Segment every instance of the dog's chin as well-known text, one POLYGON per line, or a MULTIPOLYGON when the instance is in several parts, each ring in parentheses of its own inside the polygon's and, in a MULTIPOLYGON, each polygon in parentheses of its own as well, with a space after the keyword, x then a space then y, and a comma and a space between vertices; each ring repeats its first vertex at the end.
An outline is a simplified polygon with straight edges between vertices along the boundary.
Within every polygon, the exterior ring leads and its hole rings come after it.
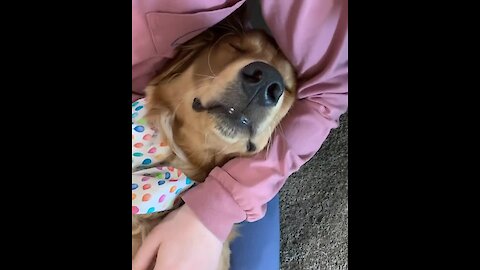
POLYGON ((192 104, 193 110, 197 112, 206 112, 212 117, 215 122, 215 128, 217 132, 221 135, 230 139, 232 139, 238 136, 242 136, 251 137, 254 133, 254 128, 255 124, 246 115, 241 112, 236 111, 233 106, 226 105, 219 102, 212 102, 206 105, 203 105, 199 98, 195 98, 192 104))
POLYGON ((232 124, 230 120, 225 121, 220 118, 215 119, 216 123, 214 130, 214 133, 228 143, 236 143, 240 138, 247 141, 245 146, 244 153, 252 153, 256 151, 257 147, 251 140, 252 138, 250 128, 252 127, 247 127, 240 125, 236 123, 232 124))
POLYGON ((214 122, 214 133, 215 133, 229 143, 234 143, 240 139, 248 140, 245 146, 245 153, 255 153, 259 147, 252 142, 252 138, 257 134, 258 125, 263 119, 257 115, 251 114, 251 116, 235 109, 234 106, 230 106, 220 102, 213 102, 203 105, 200 99, 195 98, 192 103, 192 109, 197 112, 202 113, 208 113, 214 122))
POLYGON ((228 139, 234 139, 241 136, 244 137, 251 137, 252 132, 250 125, 246 125, 242 123, 238 120, 229 118, 218 114, 213 116, 215 123, 215 128, 217 133, 228 139))

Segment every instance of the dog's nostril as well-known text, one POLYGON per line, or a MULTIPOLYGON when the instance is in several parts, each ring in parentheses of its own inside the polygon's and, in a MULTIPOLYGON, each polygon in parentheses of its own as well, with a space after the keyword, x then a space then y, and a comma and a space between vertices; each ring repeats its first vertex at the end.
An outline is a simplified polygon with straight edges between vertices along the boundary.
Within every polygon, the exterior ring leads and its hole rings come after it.
POLYGON ((253 62, 247 65, 241 70, 240 77, 242 89, 250 103, 255 99, 257 104, 264 106, 275 106, 282 95, 284 90, 284 84, 282 75, 272 66, 263 62, 257 61, 258 62, 253 62))
POLYGON ((250 74, 244 71, 243 73, 245 80, 246 81, 250 83, 257 83, 261 81, 262 79, 263 73, 261 70, 257 69, 253 71, 254 72, 250 74))
POLYGON ((253 77, 257 82, 261 80, 262 78, 263 72, 260 70, 255 70, 253 74, 253 77))
POLYGON ((273 83, 267 87, 267 92, 266 90, 267 98, 268 99, 273 102, 277 102, 282 94, 283 92, 283 91, 278 83, 273 83))

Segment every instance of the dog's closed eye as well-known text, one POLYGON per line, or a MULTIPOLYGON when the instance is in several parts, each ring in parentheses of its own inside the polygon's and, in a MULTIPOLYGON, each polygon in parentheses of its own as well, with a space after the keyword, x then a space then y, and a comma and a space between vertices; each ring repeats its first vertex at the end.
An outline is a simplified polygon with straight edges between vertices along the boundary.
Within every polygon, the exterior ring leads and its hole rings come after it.
POLYGON ((246 51, 246 50, 241 48, 238 44, 236 44, 229 42, 231 43, 228 43, 230 47, 234 48, 237 51, 241 53, 245 53, 246 51))

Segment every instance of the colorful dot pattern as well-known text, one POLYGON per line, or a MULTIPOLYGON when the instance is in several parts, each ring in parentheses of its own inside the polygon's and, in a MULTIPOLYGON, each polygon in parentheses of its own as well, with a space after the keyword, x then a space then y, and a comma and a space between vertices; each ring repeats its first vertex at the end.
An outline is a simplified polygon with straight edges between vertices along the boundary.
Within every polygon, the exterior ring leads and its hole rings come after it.
POLYGON ((132 103, 132 214, 145 214, 168 210, 172 208, 175 202, 180 198, 178 196, 196 183, 186 176, 178 169, 171 167, 159 166, 162 157, 169 153, 171 150, 161 135, 150 127, 144 117, 146 112, 144 98, 132 103))

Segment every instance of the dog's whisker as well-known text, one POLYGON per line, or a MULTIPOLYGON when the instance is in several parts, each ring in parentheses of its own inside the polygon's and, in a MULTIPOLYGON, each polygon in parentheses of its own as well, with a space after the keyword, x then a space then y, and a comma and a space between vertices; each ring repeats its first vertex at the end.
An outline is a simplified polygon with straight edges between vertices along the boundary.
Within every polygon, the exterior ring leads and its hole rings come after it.
POLYGON ((243 25, 240 19, 241 18, 237 16, 232 19, 234 20, 230 20, 226 23, 237 33, 240 34, 244 33, 244 30, 243 25), (235 26, 234 24, 235 22, 235 26))
POLYGON ((212 51, 213 49, 222 39, 223 38, 230 35, 234 35, 234 33, 227 33, 218 38, 214 43, 209 49, 209 51, 207 57, 207 63, 210 71, 213 76, 217 76, 216 75, 213 71, 210 60, 212 51))
POLYGON ((241 34, 238 28, 233 25, 232 22, 229 21, 224 24, 226 25, 223 25, 219 28, 222 28, 228 31, 233 32, 237 34, 241 34))
POLYGON ((284 137, 285 135, 281 121, 278 125, 281 132, 282 132, 282 133, 284 137))
POLYGON ((225 150, 227 150, 229 146, 230 145, 227 145, 224 147, 216 153, 214 154, 217 155, 225 154, 225 150))
POLYGON ((170 83, 173 79, 182 74, 183 73, 175 73, 171 74, 167 81, 167 83, 170 83))
POLYGON ((230 32, 233 32, 238 33, 237 30, 238 29, 236 29, 230 25, 228 24, 224 24, 226 25, 222 25, 217 28, 221 29, 226 30, 230 32))
POLYGON ((201 77, 204 77, 212 79, 216 78, 216 77, 211 75, 201 74, 194 73, 193 75, 201 77))
POLYGON ((245 31, 244 26, 240 19, 240 17, 235 17, 235 21, 238 25, 240 30, 241 30, 242 34, 245 34, 245 31))
POLYGON ((210 57, 213 46, 212 46, 209 51, 207 58, 207 63, 210 71, 213 76, 216 76, 212 69, 210 61, 210 57))
MULTIPOLYGON (((202 85, 193 90, 194 91, 196 92, 201 89, 208 86, 209 85, 203 84, 205 85, 202 85)), ((198 81, 201 82, 209 79, 204 79, 206 80, 198 81)))
MULTIPOLYGON (((202 83, 206 81, 210 81, 214 79, 215 78, 211 78, 209 77, 207 78, 203 78, 196 81, 197 85, 198 84, 202 83)), ((199 88, 204 87, 207 85, 202 85, 198 88, 193 90, 196 90, 194 91, 201 89, 199 88)))
POLYGON ((272 133, 272 127, 270 126, 268 126, 270 134, 271 134, 269 138, 268 139, 266 147, 266 152, 267 156, 269 154, 270 146, 271 146, 273 142, 272 143, 273 139, 273 134, 276 130, 276 126, 272 133))
POLYGON ((182 103, 181 104, 182 101, 178 103, 173 112, 173 116, 175 116, 177 111, 182 103))

